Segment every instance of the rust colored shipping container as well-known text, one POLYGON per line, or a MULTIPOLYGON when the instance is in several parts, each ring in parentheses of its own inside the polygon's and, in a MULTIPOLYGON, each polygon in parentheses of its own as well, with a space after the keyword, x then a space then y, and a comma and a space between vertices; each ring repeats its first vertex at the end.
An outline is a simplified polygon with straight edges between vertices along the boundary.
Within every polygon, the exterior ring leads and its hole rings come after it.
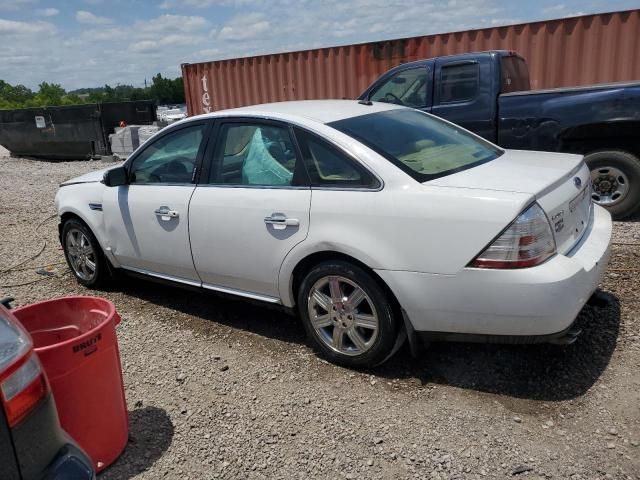
POLYGON ((291 100, 335 98, 355 98, 382 73, 395 65, 419 59, 466 52, 500 49, 513 50, 524 56, 529 65, 532 89, 548 88, 640 79, 640 9, 608 13, 466 31, 359 44, 182 65, 182 72, 189 115, 260 103, 291 100))

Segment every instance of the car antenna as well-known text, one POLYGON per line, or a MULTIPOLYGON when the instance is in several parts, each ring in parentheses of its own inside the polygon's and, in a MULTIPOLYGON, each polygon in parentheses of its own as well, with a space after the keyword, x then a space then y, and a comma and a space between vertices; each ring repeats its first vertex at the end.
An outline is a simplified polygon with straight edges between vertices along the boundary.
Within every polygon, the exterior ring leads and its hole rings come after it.
POLYGON ((359 100, 358 103, 362 105, 368 106, 372 106, 374 104, 369 100, 359 100))

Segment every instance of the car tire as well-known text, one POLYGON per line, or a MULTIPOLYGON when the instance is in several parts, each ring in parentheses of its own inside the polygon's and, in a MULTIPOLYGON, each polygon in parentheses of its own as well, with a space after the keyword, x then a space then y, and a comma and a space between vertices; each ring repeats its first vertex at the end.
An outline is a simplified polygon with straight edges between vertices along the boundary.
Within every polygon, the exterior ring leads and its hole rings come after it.
POLYGON ((65 222, 62 229, 62 245, 68 266, 78 282, 84 286, 92 289, 103 287, 109 284, 112 278, 111 269, 97 240, 87 225, 78 219, 72 218, 65 222))
POLYGON ((594 200, 608 210, 614 219, 619 220, 629 217, 640 209, 640 159, 629 152, 618 150, 601 150, 590 153, 585 156, 585 161, 591 172, 591 176, 594 193, 594 200), (610 187, 611 183, 608 179, 615 179, 614 187, 610 187), (612 197, 608 192, 614 192, 612 197), (604 182, 605 188, 600 187, 604 182), (615 196, 617 192, 619 194, 617 198, 615 196))
POLYGON ((373 367, 387 360, 393 349, 400 330, 400 323, 397 318, 392 300, 385 290, 370 274, 360 267, 344 261, 328 261, 317 265, 308 272, 301 283, 297 297, 298 310, 308 337, 315 350, 322 356, 333 363, 350 368, 368 368, 373 367))

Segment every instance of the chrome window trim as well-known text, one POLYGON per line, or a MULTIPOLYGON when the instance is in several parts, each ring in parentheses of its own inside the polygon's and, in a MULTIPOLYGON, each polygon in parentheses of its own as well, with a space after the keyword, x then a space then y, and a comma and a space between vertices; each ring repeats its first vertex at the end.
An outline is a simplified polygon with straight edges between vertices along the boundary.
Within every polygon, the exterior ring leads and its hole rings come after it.
POLYGON ((376 176, 376 177, 379 182, 379 186, 375 188, 367 187, 350 187, 328 186, 311 186, 311 190, 325 190, 342 191, 365 192, 378 192, 383 190, 384 186, 384 182, 380 178, 376 176))
POLYGON ((235 188, 258 189, 268 189, 291 190, 311 190, 312 187, 308 186, 285 186, 253 185, 231 184, 198 184, 197 188, 204 187, 212 188, 210 187, 225 188, 235 188))
POLYGON ((120 185, 123 187, 131 187, 162 186, 185 186, 194 187, 198 184, 192 183, 170 183, 165 183, 132 183, 124 185, 120 185))

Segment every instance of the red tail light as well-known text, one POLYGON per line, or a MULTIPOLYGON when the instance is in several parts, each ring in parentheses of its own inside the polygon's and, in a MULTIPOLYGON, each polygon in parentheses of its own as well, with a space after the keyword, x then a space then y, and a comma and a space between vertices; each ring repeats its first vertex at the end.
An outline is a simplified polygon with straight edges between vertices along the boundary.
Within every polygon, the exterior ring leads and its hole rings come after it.
POLYGON ((525 268, 539 265, 556 253, 555 239, 548 220, 543 210, 538 204, 534 203, 516 218, 511 225, 467 266, 477 268, 504 269, 525 268))
POLYGON ((0 389, 3 405, 9 426, 12 427, 19 423, 33 410, 48 393, 48 385, 36 355, 32 353, 24 361, 0 382, 0 389))
POLYGON ((0 401, 10 427, 14 426, 19 423, 45 398, 49 391, 49 387, 39 361, 33 350, 31 339, 27 333, 9 311, 0 306, 0 401))

